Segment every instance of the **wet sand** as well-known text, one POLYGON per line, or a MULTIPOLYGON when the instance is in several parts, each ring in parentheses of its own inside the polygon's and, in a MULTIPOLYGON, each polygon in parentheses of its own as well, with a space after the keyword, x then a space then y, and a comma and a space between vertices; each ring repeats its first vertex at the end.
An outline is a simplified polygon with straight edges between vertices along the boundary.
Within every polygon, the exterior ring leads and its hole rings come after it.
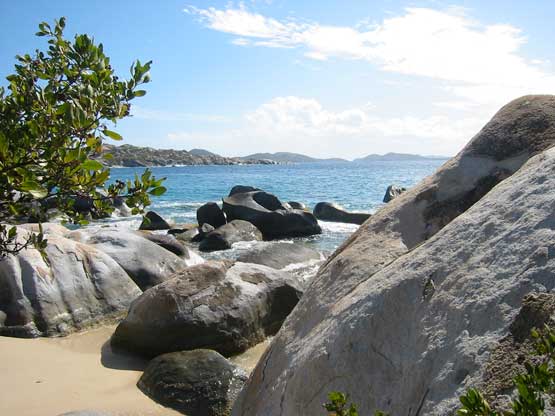
MULTIPOLYGON (((148 416, 179 415, 179 413, 157 404, 141 392, 135 385, 148 361, 135 357, 117 354, 112 351, 108 341, 116 326, 108 326, 61 338, 24 339, 5 337, 0 337, 0 415, 37 416, 55 416, 66 412, 80 410, 90 410, 103 411, 115 416, 148 416)), ((268 345, 267 341, 231 360, 250 372, 268 345)))

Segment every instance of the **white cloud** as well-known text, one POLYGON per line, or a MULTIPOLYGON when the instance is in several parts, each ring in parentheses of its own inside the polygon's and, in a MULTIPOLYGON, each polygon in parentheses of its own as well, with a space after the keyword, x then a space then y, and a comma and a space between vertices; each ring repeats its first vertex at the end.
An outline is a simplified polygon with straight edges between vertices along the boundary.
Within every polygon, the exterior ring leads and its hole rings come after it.
POLYGON ((505 24, 483 25, 473 20, 460 8, 437 10, 426 8, 407 8, 402 15, 386 18, 379 23, 369 26, 366 22, 352 27, 323 25, 276 19, 251 12, 241 3, 237 8, 232 5, 225 9, 188 7, 185 11, 196 16, 206 27, 241 37, 232 42, 237 45, 251 45, 271 47, 301 48, 307 58, 323 61, 331 58, 361 60, 377 65, 382 71, 430 78, 446 82, 445 91, 462 99, 489 106, 498 106, 517 96, 533 93, 555 93, 555 75, 542 68, 541 59, 527 60, 518 53, 527 40, 518 28, 505 24))
POLYGON ((257 109, 246 114, 245 118, 248 124, 248 129, 263 137, 274 135, 302 138, 306 139, 312 137, 334 137, 340 138, 358 137, 370 139, 377 137, 392 137, 397 136, 407 138, 439 139, 447 141, 456 141, 470 138, 482 125, 482 120, 472 117, 464 118, 457 122, 453 122, 449 117, 442 115, 436 115, 428 117, 420 117, 408 115, 400 117, 382 117, 375 115, 373 105, 351 108, 335 112, 325 109, 317 100, 292 96, 277 97, 262 105, 257 109))
POLYGON ((244 114, 242 123, 233 128, 220 131, 175 131, 168 134, 168 139, 174 143, 186 143, 188 148, 203 147, 225 155, 244 155, 259 151, 293 151, 321 157, 340 157, 353 158, 376 152, 383 153, 390 151, 427 154, 454 154, 459 148, 461 143, 467 140, 482 127, 482 120, 470 116, 454 121, 448 117, 440 114, 427 117, 408 115, 396 117, 386 117, 377 115, 375 106, 371 104, 334 111, 326 108, 316 99, 291 96, 275 98, 244 114))

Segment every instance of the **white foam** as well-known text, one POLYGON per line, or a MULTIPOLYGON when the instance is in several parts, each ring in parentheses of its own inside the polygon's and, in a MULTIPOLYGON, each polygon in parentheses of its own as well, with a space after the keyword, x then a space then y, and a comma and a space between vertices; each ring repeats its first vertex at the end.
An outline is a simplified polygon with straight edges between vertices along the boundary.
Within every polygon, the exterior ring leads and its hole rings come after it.
POLYGON ((352 233, 358 229, 359 225, 355 224, 335 222, 323 221, 318 220, 318 222, 324 232, 325 231, 336 233, 352 233))

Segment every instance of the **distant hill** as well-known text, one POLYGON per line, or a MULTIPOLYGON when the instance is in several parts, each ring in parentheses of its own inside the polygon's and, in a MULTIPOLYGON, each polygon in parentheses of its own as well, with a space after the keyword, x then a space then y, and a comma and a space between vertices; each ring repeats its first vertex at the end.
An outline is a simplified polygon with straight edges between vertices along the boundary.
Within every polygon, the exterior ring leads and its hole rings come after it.
POLYGON ((127 144, 121 146, 105 145, 103 153, 110 153, 113 158, 106 159, 101 156, 98 158, 107 166, 139 167, 158 166, 193 165, 227 165, 250 164, 269 164, 270 162, 256 159, 244 160, 236 158, 232 158, 224 157, 202 149, 195 149, 192 151, 168 149, 156 149, 148 147, 140 147, 127 144))
POLYGON ((398 161, 421 160, 444 160, 449 159, 449 157, 437 156, 425 156, 413 154, 395 153, 390 152, 383 155, 375 154, 371 154, 365 157, 354 159, 353 162, 358 163, 365 163, 375 161, 398 161))
POLYGON ((203 149, 192 149, 188 152, 192 154, 192 155, 205 157, 218 156, 218 155, 207 150, 203 149))
POLYGON ((242 157, 238 158, 244 160, 271 160, 280 163, 315 163, 344 162, 348 162, 347 160, 339 158, 335 158, 321 159, 315 158, 301 154, 288 152, 277 152, 275 153, 257 153, 242 157))

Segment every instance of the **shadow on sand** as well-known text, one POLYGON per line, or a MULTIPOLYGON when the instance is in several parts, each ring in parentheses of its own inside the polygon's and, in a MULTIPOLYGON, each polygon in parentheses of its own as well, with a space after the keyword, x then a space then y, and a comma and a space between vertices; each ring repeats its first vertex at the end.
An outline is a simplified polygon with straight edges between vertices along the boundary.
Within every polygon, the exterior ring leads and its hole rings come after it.
POLYGON ((121 370, 127 370, 144 371, 149 361, 150 360, 120 350, 114 351, 111 346, 109 338, 102 346, 101 351, 101 364, 107 368, 121 370))

